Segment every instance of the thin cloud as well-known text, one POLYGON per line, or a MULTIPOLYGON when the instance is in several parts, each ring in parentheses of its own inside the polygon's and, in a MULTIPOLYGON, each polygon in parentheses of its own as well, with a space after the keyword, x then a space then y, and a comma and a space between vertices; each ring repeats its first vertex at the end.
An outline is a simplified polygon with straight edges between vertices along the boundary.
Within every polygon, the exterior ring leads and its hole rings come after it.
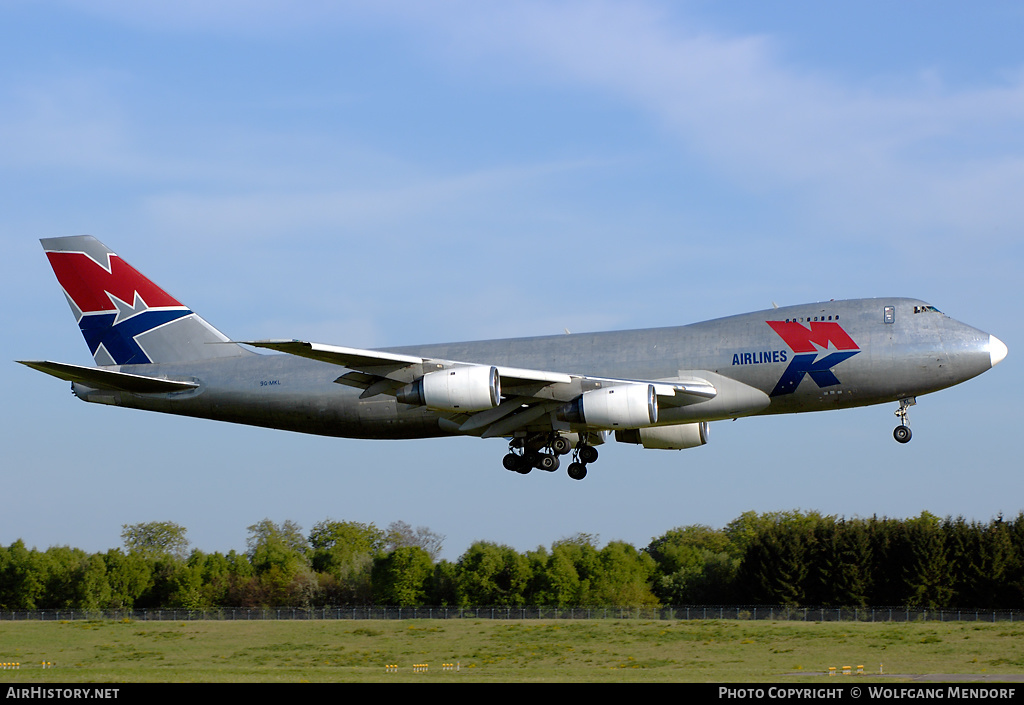
POLYGON ((840 219, 860 231, 882 223, 933 228, 996 223, 1024 217, 1017 200, 1024 154, 1018 128, 1024 116, 1024 82, 1020 75, 995 77, 990 85, 947 89, 935 75, 901 77, 899 90, 875 88, 870 80, 856 86, 821 71, 785 63, 775 41, 766 36, 730 36, 666 14, 658 4, 585 3, 523 4, 498 13, 459 6, 469 18, 436 17, 429 30, 452 39, 441 51, 449 62, 456 51, 545 73, 549 80, 575 82, 609 92, 645 111, 711 168, 726 175, 744 189, 762 192, 786 191, 822 216, 846 201, 855 208, 839 208, 840 219))
POLYGON ((312 2, 297 8, 277 1, 208 3, 186 2, 170 8, 113 1, 69 4, 78 10, 151 31, 247 34, 284 41, 312 33, 357 27, 408 38, 408 44, 453 73, 511 83, 536 82, 600 91, 643 113, 678 141, 682 155, 697 155, 706 167, 749 193, 779 195, 841 233, 881 232, 881 228, 947 230, 971 227, 994 233, 998 224, 1024 219, 1024 206, 1018 205, 1024 150, 1019 128, 1024 115, 1024 80, 1021 73, 993 77, 989 85, 947 87, 936 72, 865 76, 859 82, 787 60, 777 38, 761 34, 729 33, 687 15, 686 8, 655 2, 519 2, 496 6, 458 1, 435 3, 380 2, 375 4, 312 2))
POLYGON ((145 199, 144 209, 154 220, 171 228, 200 220, 209 231, 244 233, 246 238, 262 233, 273 234, 288 230, 333 227, 355 228, 368 226, 379 227, 430 214, 449 213, 455 208, 475 210, 483 207, 482 201, 494 202, 498 199, 508 199, 511 192, 533 188, 547 178, 554 178, 565 172, 594 166, 590 161, 523 165, 447 175, 396 176, 400 184, 375 188, 349 188, 326 191, 292 191, 285 183, 267 192, 258 191, 235 194, 216 193, 211 195, 183 192, 156 194, 145 199))

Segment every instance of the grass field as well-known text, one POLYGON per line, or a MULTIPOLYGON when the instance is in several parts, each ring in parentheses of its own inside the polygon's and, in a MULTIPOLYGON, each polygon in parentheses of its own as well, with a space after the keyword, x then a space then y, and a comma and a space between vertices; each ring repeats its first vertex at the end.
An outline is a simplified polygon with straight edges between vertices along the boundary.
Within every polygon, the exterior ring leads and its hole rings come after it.
POLYGON ((830 667, 865 666, 863 680, 880 681, 880 667, 888 682, 903 680, 894 674, 975 674, 990 677, 1024 677, 1024 623, 800 623, 796 622, 596 620, 554 621, 462 620, 187 622, 89 621, 57 622, 0 622, 0 662, 21 662, 21 669, 0 671, 0 682, 353 682, 821 682, 830 667), (444 663, 459 663, 459 671, 441 670, 444 663), (414 664, 430 664, 426 672, 414 672, 414 664), (398 664, 398 673, 385 672, 386 664, 398 664), (43 670, 42 661, 56 662, 56 668, 43 670))

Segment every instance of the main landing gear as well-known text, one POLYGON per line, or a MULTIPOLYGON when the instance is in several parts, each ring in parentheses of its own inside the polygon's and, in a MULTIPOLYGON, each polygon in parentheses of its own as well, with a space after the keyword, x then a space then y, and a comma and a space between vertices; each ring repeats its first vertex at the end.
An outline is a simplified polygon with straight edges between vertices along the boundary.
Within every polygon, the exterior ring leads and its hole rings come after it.
POLYGON ((585 478, 587 474, 587 464, 591 463, 596 461, 599 455, 597 449, 580 441, 573 453, 573 461, 568 467, 567 472, 570 478, 577 480, 581 480, 585 478))
POLYGON ((572 453, 572 460, 567 469, 568 474, 572 479, 581 480, 587 475, 586 465, 597 460, 598 450, 581 440, 574 449, 568 438, 558 434, 539 434, 526 438, 514 438, 509 444, 509 452, 503 457, 503 466, 508 470, 522 474, 527 474, 535 468, 549 472, 555 472, 560 466, 560 456, 572 453))
POLYGON ((912 437, 912 433, 909 427, 908 414, 908 408, 916 404, 916 399, 915 397, 901 399, 899 409, 894 413, 900 420, 900 425, 895 428, 893 432, 894 439, 900 443, 904 444, 909 442, 912 437))

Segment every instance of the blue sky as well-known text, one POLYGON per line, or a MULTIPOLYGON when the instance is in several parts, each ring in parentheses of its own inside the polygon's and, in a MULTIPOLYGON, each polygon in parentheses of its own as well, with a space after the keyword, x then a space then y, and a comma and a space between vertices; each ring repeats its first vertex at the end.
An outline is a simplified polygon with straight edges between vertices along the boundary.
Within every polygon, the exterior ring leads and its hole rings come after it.
POLYGON ((863 3, 557 2, 181 2, 170 5, 101 1, 0 3, 0 234, 6 249, 0 286, 6 297, 2 423, 5 450, 0 541, 101 551, 119 545, 122 523, 176 520, 203 551, 245 549, 246 527, 266 517, 310 527, 323 518, 426 526, 447 537, 444 556, 454 560, 477 538, 526 550, 582 531, 642 546, 677 525, 723 525, 744 511, 814 510, 845 516, 961 515, 983 521, 1024 510, 1017 432, 1024 258, 1024 9, 1017 3, 863 3), (234 339, 293 337, 359 347, 671 325, 794 303, 865 296, 914 296, 1003 339, 1011 350, 1003 365, 964 385, 921 399, 911 414, 915 441, 903 448, 891 439, 895 406, 714 424, 706 447, 673 453, 610 443, 584 483, 538 472, 524 477, 502 470, 503 442, 466 439, 390 442, 326 439, 82 404, 62 383, 11 362, 17 358, 92 363, 37 238, 91 233, 234 339))

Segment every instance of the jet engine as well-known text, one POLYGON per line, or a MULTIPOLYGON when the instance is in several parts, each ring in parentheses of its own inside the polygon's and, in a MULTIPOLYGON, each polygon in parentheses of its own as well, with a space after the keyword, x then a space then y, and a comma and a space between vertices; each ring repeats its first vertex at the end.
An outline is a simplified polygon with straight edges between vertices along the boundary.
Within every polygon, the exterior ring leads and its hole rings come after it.
POLYGON ((565 406, 558 413, 559 419, 575 424, 583 424, 593 427, 616 429, 649 426, 657 422, 658 408, 654 386, 647 384, 625 384, 605 388, 587 391, 565 406))
POLYGON ((431 372, 404 387, 397 392, 396 397, 400 403, 423 406, 438 410, 458 412, 476 412, 496 407, 500 401, 500 377, 496 367, 478 366, 465 366, 431 372))
POLYGON ((647 428, 616 430, 615 437, 617 442, 640 444, 649 449, 685 449, 700 446, 707 443, 708 433, 708 422, 703 422, 647 428))

